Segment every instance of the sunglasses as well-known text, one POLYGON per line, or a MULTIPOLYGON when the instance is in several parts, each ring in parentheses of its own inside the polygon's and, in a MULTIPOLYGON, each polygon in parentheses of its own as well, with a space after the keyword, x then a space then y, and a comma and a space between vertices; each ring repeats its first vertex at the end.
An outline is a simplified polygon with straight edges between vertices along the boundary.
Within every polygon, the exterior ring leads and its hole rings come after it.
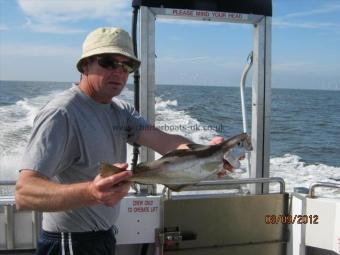
POLYGON ((118 61, 111 56, 107 55, 103 55, 101 56, 97 56, 97 61, 100 67, 101 66, 103 68, 113 70, 121 67, 124 72, 126 73, 130 73, 134 71, 134 69, 131 62, 122 62, 118 61))

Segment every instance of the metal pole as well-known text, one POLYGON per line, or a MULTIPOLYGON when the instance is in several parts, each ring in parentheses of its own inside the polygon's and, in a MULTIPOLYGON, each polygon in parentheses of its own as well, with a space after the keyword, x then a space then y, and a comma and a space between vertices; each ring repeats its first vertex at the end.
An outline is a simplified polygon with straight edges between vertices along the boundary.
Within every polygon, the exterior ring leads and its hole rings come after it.
MULTIPOLYGON (((142 6, 140 10, 140 47, 141 69, 140 82, 141 86, 140 93, 140 113, 151 123, 155 123, 155 17, 148 7, 142 6)), ((141 161, 149 161, 154 160, 155 156, 153 151, 145 147, 142 147, 140 157, 141 161)), ((156 186, 148 185, 147 193, 152 194, 156 194, 156 186)), ((141 191, 145 190, 145 185, 141 185, 141 191)))
POLYGON ((6 221, 6 248, 10 250, 10 249, 14 249, 15 245, 15 234, 14 230, 15 226, 14 208, 15 205, 5 205, 4 208, 5 217, 6 221))
MULTIPOLYGON (((247 114, 245 98, 245 94, 246 78, 249 71, 252 65, 253 61, 253 52, 251 52, 248 57, 247 62, 248 60, 246 67, 245 67, 241 77, 240 87, 241 105, 242 113, 243 127, 243 131, 244 133, 248 133, 247 127, 248 129, 247 120, 247 114)), ((248 177, 250 177, 251 167, 250 156, 251 152, 246 152, 247 166, 248 173, 248 177)))
MULTIPOLYGON (((270 136, 271 94, 271 18, 267 17, 263 17, 255 26, 254 33, 254 53, 253 76, 252 99, 252 138, 253 150, 251 154, 251 167, 252 167, 250 175, 253 178, 264 178, 269 177, 270 136)), ((269 186, 267 185, 258 185, 250 190, 252 194, 256 194, 267 193, 269 186)))

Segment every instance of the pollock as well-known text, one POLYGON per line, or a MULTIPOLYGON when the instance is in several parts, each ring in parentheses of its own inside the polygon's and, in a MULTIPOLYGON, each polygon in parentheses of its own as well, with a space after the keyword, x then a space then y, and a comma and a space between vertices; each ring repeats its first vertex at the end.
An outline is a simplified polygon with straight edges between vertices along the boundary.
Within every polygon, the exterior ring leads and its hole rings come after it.
MULTIPOLYGON (((239 167, 239 160, 244 158, 246 152, 252 150, 251 140, 249 135, 242 133, 220 143, 215 145, 188 144, 188 149, 179 149, 169 152, 159 159, 152 161, 139 163, 134 170, 132 175, 128 180, 142 184, 162 184, 174 191, 179 191, 186 186, 193 185, 212 176, 217 174, 223 169, 223 165, 228 162, 232 166, 236 168, 239 167)), ((101 163, 100 168, 100 173, 102 177, 106 177, 121 171, 121 169, 106 163, 101 163)))

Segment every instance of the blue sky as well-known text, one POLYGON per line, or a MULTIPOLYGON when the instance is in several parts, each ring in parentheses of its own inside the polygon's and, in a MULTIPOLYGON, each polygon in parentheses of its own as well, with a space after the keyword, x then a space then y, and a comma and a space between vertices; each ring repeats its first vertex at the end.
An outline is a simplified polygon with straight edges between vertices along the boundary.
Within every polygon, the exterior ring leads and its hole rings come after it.
MULTIPOLYGON (((123 0, 0 0, 0 80, 71 81, 79 81, 79 75, 74 66, 81 52, 81 45, 88 32, 100 26, 118 26, 130 31, 131 23, 131 1, 123 0)), ((272 55, 272 86, 284 88, 340 89, 340 0, 273 0, 272 55)), ((202 22, 170 22, 160 19, 156 24, 156 83, 172 84, 238 86, 242 70, 252 46, 253 31, 250 25, 202 22)))

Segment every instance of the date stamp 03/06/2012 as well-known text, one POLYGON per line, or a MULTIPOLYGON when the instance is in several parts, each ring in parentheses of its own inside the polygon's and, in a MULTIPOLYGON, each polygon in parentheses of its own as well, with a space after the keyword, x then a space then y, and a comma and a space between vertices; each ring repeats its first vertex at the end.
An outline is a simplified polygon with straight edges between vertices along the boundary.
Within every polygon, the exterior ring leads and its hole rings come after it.
POLYGON ((317 215, 265 215, 265 223, 268 224, 319 224, 319 216, 317 215))

